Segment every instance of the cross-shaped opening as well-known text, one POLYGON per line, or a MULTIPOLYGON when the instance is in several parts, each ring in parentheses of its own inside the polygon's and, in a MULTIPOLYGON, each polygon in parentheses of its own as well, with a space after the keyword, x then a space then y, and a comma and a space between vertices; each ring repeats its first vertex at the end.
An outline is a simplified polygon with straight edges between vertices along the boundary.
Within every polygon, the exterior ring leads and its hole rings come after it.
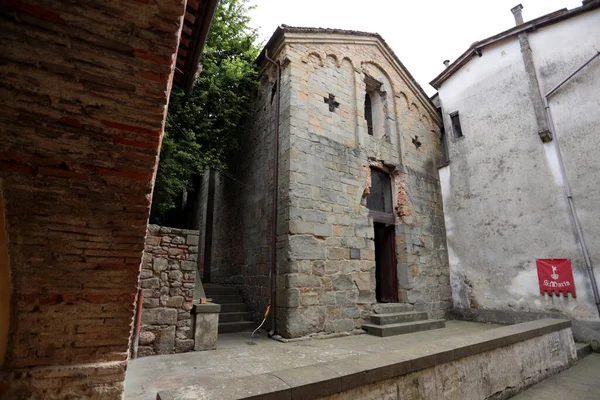
POLYGON ((329 94, 329 97, 324 97, 324 103, 327 103, 329 106, 329 110, 330 112, 334 112, 336 107, 337 109, 339 106, 339 102, 335 101, 335 95, 331 94, 329 94))

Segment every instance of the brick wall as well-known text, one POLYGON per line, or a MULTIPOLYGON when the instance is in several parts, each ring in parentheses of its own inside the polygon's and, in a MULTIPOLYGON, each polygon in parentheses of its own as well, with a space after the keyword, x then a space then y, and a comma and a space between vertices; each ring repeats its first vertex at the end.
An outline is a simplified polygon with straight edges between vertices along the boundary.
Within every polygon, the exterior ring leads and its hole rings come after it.
POLYGON ((142 323, 139 338, 138 357, 149 355, 177 353, 191 351, 194 345, 193 324, 191 313, 197 263, 199 234, 198 230, 186 230, 149 225, 140 277, 140 287, 143 293, 142 323))
POLYGON ((24 398, 99 397, 120 398, 126 362, 135 296, 155 171, 180 28, 185 2, 141 1, 106 2, 102 1, 75 2, 6 0, 1 2, 0 106, 0 179, 4 198, 10 263, 11 311, 8 349, 0 374, 0 395, 8 390, 10 398, 18 389, 24 398))

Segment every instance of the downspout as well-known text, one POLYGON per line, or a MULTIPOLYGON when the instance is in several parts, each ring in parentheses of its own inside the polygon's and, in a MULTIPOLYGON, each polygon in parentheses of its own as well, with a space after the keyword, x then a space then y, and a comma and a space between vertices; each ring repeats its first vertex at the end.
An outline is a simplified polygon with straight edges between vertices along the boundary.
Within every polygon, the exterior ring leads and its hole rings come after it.
POLYGON ((272 209, 271 226, 271 265, 270 272, 271 296, 270 307, 272 315, 271 320, 271 329, 268 336, 271 337, 276 333, 276 256, 277 232, 277 215, 278 209, 277 205, 278 197, 278 183, 279 143, 279 125, 280 103, 280 83, 281 67, 280 63, 275 61, 268 56, 268 49, 265 49, 265 59, 277 68, 276 82, 276 107, 274 140, 273 175, 272 209))
POLYGON ((555 144, 559 166, 563 182, 563 187, 569 205, 569 209, 575 229, 581 253, 582 253, 591 284, 594 297, 599 317, 600 315, 600 296, 596 279, 594 273, 592 262, 584 240, 584 236, 574 202, 560 149, 558 136, 555 129, 550 108, 548 102, 548 98, 554 94, 560 87, 587 65, 600 55, 598 51, 596 54, 570 74, 548 92, 544 96, 543 100, 550 132, 555 144))

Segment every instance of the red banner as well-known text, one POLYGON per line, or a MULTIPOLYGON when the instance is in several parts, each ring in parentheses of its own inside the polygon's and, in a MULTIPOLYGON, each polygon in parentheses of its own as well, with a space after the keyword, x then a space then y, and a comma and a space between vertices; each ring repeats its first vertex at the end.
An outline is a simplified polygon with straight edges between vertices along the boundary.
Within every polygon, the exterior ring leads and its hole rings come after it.
POLYGON ((566 296, 569 292, 574 299, 576 297, 574 281, 572 271, 571 264, 569 259, 538 259, 536 262, 539 282, 540 292, 542 295, 547 292, 550 295, 561 295, 566 296))

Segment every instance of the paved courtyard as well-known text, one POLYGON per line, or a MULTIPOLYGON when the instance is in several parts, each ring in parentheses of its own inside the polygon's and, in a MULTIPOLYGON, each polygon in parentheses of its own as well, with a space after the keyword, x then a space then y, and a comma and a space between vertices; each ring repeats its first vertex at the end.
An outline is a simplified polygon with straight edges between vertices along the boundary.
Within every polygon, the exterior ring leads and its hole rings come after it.
POLYGON ((571 368, 551 377, 540 383, 535 385, 511 399, 515 400, 543 400, 552 399, 561 400, 565 399, 574 400, 600 400, 600 354, 594 353, 584 358, 571 368))
POLYGON ((158 391, 190 385, 208 383, 219 380, 254 375, 337 360, 372 353, 404 349, 408 352, 425 347, 431 342, 495 328, 499 325, 457 321, 447 321, 446 328, 404 335, 382 338, 364 334, 360 335, 282 343, 267 338, 264 333, 251 338, 249 333, 228 334, 219 336, 218 350, 146 357, 130 361, 125 384, 125 400, 155 400, 158 391))

